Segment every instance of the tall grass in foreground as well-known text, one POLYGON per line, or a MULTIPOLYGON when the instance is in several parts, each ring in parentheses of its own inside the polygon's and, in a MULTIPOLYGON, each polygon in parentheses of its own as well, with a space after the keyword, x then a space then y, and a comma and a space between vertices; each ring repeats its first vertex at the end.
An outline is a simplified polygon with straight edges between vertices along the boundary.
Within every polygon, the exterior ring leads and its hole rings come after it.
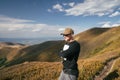
MULTIPOLYGON (((53 63, 41 62, 33 62, 27 63, 27 62, 19 65, 17 65, 10 67, 6 68, 2 70, 0 70, 0 80, 58 80, 58 78, 62 69, 62 66, 60 62, 53 63)), ((96 60, 92 60, 88 59, 89 60, 79 60, 79 71, 80 69, 79 73, 80 72, 79 76, 79 80, 92 80, 94 75, 95 75, 98 70, 99 72, 99 68, 100 70, 102 66, 103 66, 101 62, 96 60)))
POLYGON ((103 67, 103 65, 101 61, 97 60, 87 59, 89 60, 79 61, 79 65, 80 65, 79 68, 79 80, 93 80, 95 74, 99 72, 97 71, 100 71, 103 67), (82 64, 80 64, 80 63, 81 63, 82 64))
POLYGON ((2 70, 0 70, 0 80, 57 80, 60 72, 61 71, 61 67, 60 63, 55 62, 55 63, 40 62, 27 62, 19 65, 17 65, 10 67, 6 68, 2 70))
MULTIPOLYGON (((62 66, 60 62, 27 62, 20 64, 5 68, 0 70, 0 80, 58 80, 60 73, 62 69, 62 66)), ((116 52, 110 52, 112 53, 107 53, 95 56, 90 58, 84 59, 80 59, 78 62, 79 72, 79 76, 78 80, 93 80, 94 76, 100 73, 100 72, 103 68, 106 63, 112 59, 113 59, 118 56, 120 56, 120 53, 116 52)), ((120 76, 120 68, 118 67, 117 69, 120 76)), ((116 66, 120 63, 119 60, 117 63, 116 61, 116 66)), ((118 79, 120 78, 116 79, 116 80, 120 80, 118 79)))

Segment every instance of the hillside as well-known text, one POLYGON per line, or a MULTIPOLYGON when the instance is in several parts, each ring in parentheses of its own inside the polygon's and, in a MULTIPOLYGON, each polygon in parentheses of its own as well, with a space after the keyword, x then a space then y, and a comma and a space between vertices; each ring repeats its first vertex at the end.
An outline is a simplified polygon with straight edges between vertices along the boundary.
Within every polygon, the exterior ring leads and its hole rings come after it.
MULTIPOLYGON (((49 41, 39 44, 30 46, 20 49, 19 48, 19 52, 17 49, 12 52, 11 55, 14 54, 12 55, 16 54, 12 60, 8 63, 8 66, 24 62, 25 61, 45 61, 50 62, 59 61, 60 58, 59 58, 57 54, 60 50, 62 47, 64 42, 62 41, 49 41)), ((116 31, 117 29, 119 30, 119 27, 115 28, 93 28, 83 32, 76 35, 75 34, 75 38, 81 45, 80 59, 81 58, 89 57, 89 56, 96 53, 96 52, 100 52, 98 51, 103 48, 108 44, 111 43, 106 41, 108 41, 115 36, 118 37, 119 31, 116 31), (114 34, 110 32, 115 32, 114 34)), ((5 55, 5 52, 8 57, 7 60, 9 60, 9 55, 7 55, 10 52, 9 49, 5 48, 5 50, 3 49, 0 50, 5 51, 0 53, 2 54, 3 52, 5 55), (6 52, 7 51, 9 52, 6 52)), ((11 48, 10 50, 12 50, 11 48)))
POLYGON ((23 48, 28 47, 26 45, 17 43, 5 42, 0 42, 0 66, 4 65, 4 64, 13 60, 19 51, 20 50, 23 48))
MULTIPOLYGON (((7 64, 8 66, 24 62, 25 61, 45 61, 50 62, 59 61, 60 59, 57 54, 60 50, 62 47, 64 43, 63 41, 49 41, 39 44, 30 46, 23 48, 18 51, 15 51, 17 52, 17 55, 15 55, 14 59, 7 64)), ((82 33, 80 33, 76 35, 75 34, 75 39, 77 39, 80 43, 82 47, 81 48, 81 52, 80 57, 85 57, 87 54, 88 49, 86 50, 84 50, 88 47, 88 43, 91 41, 88 42, 88 40, 92 40, 96 37, 100 35, 110 29, 106 28, 94 28, 89 30, 88 30, 82 33), (85 37, 88 36, 87 38, 85 37)), ((16 54, 15 52, 13 52, 11 53, 16 54)), ((7 59, 9 59, 8 57, 7 59)))
MULTIPOLYGON (((58 80, 58 78, 60 74, 60 72, 62 68, 62 66, 60 62, 24 62, 24 63, 16 65, 10 67, 4 68, 0 70, 0 80, 58 80)), ((104 70, 104 65, 105 67, 107 63, 111 62, 111 60, 115 60, 114 64, 112 64, 113 66, 109 72, 108 76, 106 76, 104 77, 108 79, 106 80, 108 80, 109 77, 107 77, 111 74, 113 74, 112 76, 114 77, 114 75, 113 72, 116 71, 118 71, 115 74, 119 75, 119 77, 115 77, 117 79, 112 78, 112 80, 118 80, 120 79, 120 67, 119 69, 120 63, 119 65, 120 59, 120 53, 116 51, 117 52, 114 52, 102 54, 97 55, 90 58, 84 59, 79 59, 78 64, 80 74, 79 75, 79 79, 77 80, 100 80, 98 79, 94 79, 96 75, 97 77, 101 72, 103 68, 104 70)), ((109 80, 111 80, 110 78, 109 80)), ((119 50, 120 52, 120 49, 119 50)))
POLYGON ((15 56, 13 60, 8 63, 7 66, 10 66, 16 64, 22 63, 26 61, 30 62, 31 61, 38 61, 45 62, 43 61, 49 62, 60 61, 60 56, 59 58, 58 54, 61 49, 63 45, 64 41, 46 41, 46 42, 39 44, 30 46, 23 48, 18 51, 16 56, 15 56))
POLYGON ((115 27, 113 28, 104 28, 106 29, 102 28, 103 29, 97 28, 91 29, 84 32, 76 35, 75 38, 79 43, 80 41, 80 43, 82 46, 81 53, 81 57, 88 57, 92 54, 96 54, 97 53, 103 49, 107 47, 111 44, 113 43, 114 45, 113 40, 114 42, 118 40, 119 40, 120 34, 119 36, 120 32, 120 27, 115 27))
MULTIPOLYGON (((87 30, 83 32, 76 35, 75 34, 75 38, 81 45, 81 52, 80 57, 85 57, 91 53, 88 53, 92 51, 91 50, 95 49, 93 48, 97 46, 93 44, 96 44, 97 43, 95 39, 97 39, 99 38, 99 36, 103 34, 109 30, 111 29, 109 28, 93 28, 88 30, 87 30), (93 39, 95 41, 96 42, 92 43, 93 39), (98 37, 98 38, 97 38, 97 37, 98 37)), ((99 44, 98 46, 100 46, 99 44)))
MULTIPOLYGON (((107 80, 120 80, 120 67, 119 69, 120 63, 119 65, 120 59, 120 26, 116 27, 110 28, 93 28, 78 34, 74 36, 77 41, 81 44, 81 50, 80 57, 78 62, 79 66, 79 72, 80 72, 79 76, 79 80, 98 80, 102 78, 102 80, 104 79, 107 80), (105 68, 108 67, 107 69, 105 68)), ((12 79, 17 80, 25 79, 30 80, 30 79, 35 80, 39 79, 40 80, 57 80, 59 75, 62 68, 62 66, 60 62, 54 62, 59 60, 60 59, 56 53, 58 53, 62 47, 64 43, 64 41, 48 41, 40 44, 29 46, 22 48, 16 52, 11 53, 17 53, 12 60, 7 62, 6 65, 11 67, 1 68, 0 73, 0 78, 3 80, 7 79, 12 80, 12 79), (41 62, 36 62, 39 61, 41 62)), ((3 51, 6 51, 4 57, 8 56, 9 52, 9 48, 7 51, 6 49, 3 51)), ((8 57, 7 60, 9 59, 8 57)))

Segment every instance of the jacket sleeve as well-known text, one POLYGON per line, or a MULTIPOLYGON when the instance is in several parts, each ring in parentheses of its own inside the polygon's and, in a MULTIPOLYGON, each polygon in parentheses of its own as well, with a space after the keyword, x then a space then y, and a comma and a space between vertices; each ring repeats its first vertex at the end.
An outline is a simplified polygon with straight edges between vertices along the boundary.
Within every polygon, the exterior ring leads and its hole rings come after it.
POLYGON ((76 44, 71 44, 73 45, 70 45, 69 49, 65 50, 66 51, 62 51, 58 54, 64 58, 70 57, 71 56, 75 54, 73 53, 77 53, 75 52, 80 50, 80 46, 76 44))

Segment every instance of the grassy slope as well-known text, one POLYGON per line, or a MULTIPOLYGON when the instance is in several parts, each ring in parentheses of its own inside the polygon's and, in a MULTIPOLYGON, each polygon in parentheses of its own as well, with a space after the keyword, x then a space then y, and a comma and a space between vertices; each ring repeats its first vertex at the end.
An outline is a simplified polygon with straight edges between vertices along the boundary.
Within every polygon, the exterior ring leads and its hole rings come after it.
POLYGON ((0 58, 5 58, 5 56, 8 60, 8 61, 12 60, 12 57, 13 59, 16 54, 17 56, 17 52, 21 49, 25 47, 25 46, 26 45, 17 43, 5 42, 0 42, 0 58))
POLYGON ((58 55, 58 53, 63 45, 64 42, 62 41, 49 41, 39 44, 31 46, 29 46, 20 50, 15 57, 13 61, 12 59, 11 63, 10 61, 7 66, 10 66, 15 64, 24 63, 22 62, 29 61, 27 62, 32 61, 40 61, 44 62, 42 61, 50 62, 59 61, 60 59, 58 55))
MULTIPOLYGON (((84 48, 89 50, 85 52, 84 51, 82 52, 86 54, 82 56, 89 56, 89 58, 83 59, 79 59, 78 63, 79 65, 80 74, 79 75, 79 80, 89 80, 93 79, 94 75, 99 73, 107 62, 108 61, 117 57, 120 56, 120 47, 119 49, 120 43, 120 27, 116 27, 116 28, 107 29, 99 32, 99 35, 98 32, 95 36, 96 30, 95 33, 93 28, 93 32, 89 32, 92 30, 89 30, 85 32, 81 33, 74 37, 82 44, 80 45, 84 45, 82 49, 84 48), (85 38, 87 34, 87 36, 90 36, 86 38, 85 38), (84 40, 81 39, 83 38, 84 40), (86 41, 86 45, 85 43, 86 41), (94 31, 94 34, 93 33, 94 31)), ((21 64, 13 66, 0 70, 0 73, 2 73, 0 77, 2 79, 16 79, 14 80, 26 79, 30 80, 31 79, 35 80, 39 79, 46 80, 50 79, 51 80, 57 80, 60 73, 61 67, 62 69, 60 62, 51 63, 41 62, 28 62, 21 64)), ((118 64, 119 62, 118 60, 113 66, 113 67, 115 67, 115 70, 116 68, 120 77, 120 69, 118 64)), ((35 52, 33 47, 30 47, 25 49, 26 52, 27 50, 32 54, 31 52, 35 52)), ((47 47, 47 49, 48 51, 51 47, 52 48, 54 53, 55 44, 54 46, 51 46, 47 47)), ((39 50, 40 45, 36 45, 35 49, 38 48, 39 50)), ((119 76, 116 80, 119 80, 120 78, 119 76)), ((42 51, 46 52, 46 49, 42 51)), ((41 56, 38 56, 38 60, 40 57, 41 56)), ((41 53, 41 54, 45 54, 46 53, 41 53)), ((99 30, 98 27, 97 29, 99 30)), ((23 49, 22 51, 24 51, 23 49)), ((28 55, 27 53, 26 55, 28 55)), ((56 48, 57 50, 57 47, 56 48)), ((43 58, 43 55, 42 56, 43 58)), ((113 69, 114 71, 114 68, 113 69)))
POLYGON ((5 47, 1 49, 0 50, 0 58, 3 58, 7 56, 9 52, 13 50, 13 48, 5 47))
MULTIPOLYGON (((82 34, 81 32, 81 34, 85 36, 83 37, 82 38, 80 34, 79 39, 78 37, 76 38, 82 45, 81 56, 84 57, 88 56, 92 54, 92 55, 97 53, 101 51, 102 49, 106 49, 104 48, 109 49, 107 48, 106 47, 110 45, 110 44, 115 45, 117 44, 115 43, 117 39, 117 43, 118 42, 120 35, 119 36, 120 32, 120 27, 115 27, 117 28, 105 29, 105 31, 100 30, 101 32, 101 34, 98 34, 95 28, 94 31, 95 29, 95 33, 93 34, 91 34, 91 31, 91 30, 86 31, 87 35, 88 35, 87 37, 89 36, 91 37, 89 37, 88 39, 86 38, 86 34, 82 34), (98 35, 95 35, 96 32, 97 34, 98 35), (89 35, 92 35, 93 36, 91 36, 89 35), (82 39, 83 38, 85 39, 82 39)), ((118 43, 117 47, 119 45, 118 43)), ((115 50, 114 46, 113 47, 115 50)), ((85 33, 84 31, 83 33, 85 33)))
MULTIPOLYGON (((55 61, 59 61, 59 58, 57 54, 59 52, 63 45, 63 42, 59 41, 46 41, 48 42, 44 42, 44 43, 31 46, 29 46, 25 48, 24 48, 18 52, 16 56, 15 56, 13 61, 12 61, 7 65, 12 65, 24 62, 25 61, 50 61, 48 62, 55 61)), ((88 40, 93 40, 94 38, 108 30, 110 29, 104 28, 106 29, 100 28, 95 28, 91 29, 82 33, 81 33, 77 35, 76 36, 77 40, 78 38, 81 39, 77 41, 81 43, 82 48, 81 50, 81 54, 84 54, 87 50, 86 49, 88 46, 88 40), (86 38, 84 37, 89 36, 86 38), (84 45, 83 43, 84 43, 86 44, 84 45), (80 41, 85 41, 83 42, 80 41)), ((83 56, 86 56, 86 54, 84 55, 83 56)), ((13 54, 15 54, 14 52, 13 54)), ((82 55, 79 55, 81 56, 82 56, 82 55)))
MULTIPOLYGON (((4 68, 1 70, 0 71, 0 80, 6 80, 4 79, 15 80, 32 80, 30 79, 35 80, 58 80, 58 78, 60 74, 60 72, 62 68, 62 66, 60 62, 27 62, 17 65, 15 65, 10 67, 4 68)), ((117 53, 112 53, 112 52, 110 53, 100 54, 90 58, 84 59, 79 59, 78 64, 79 64, 78 68, 79 66, 79 72, 80 72, 79 76, 79 80, 92 80, 95 74, 98 74, 101 69, 102 69, 106 62, 113 58, 115 58, 115 57, 120 55, 120 54, 116 52, 117 53)), ((116 68, 119 70, 119 67, 116 68)))
POLYGON ((95 43, 96 44, 97 43, 96 40, 93 44, 92 42, 94 39, 98 39, 96 38, 98 37, 109 30, 111 28, 93 28, 91 29, 90 29, 81 33, 80 33, 76 35, 75 34, 75 38, 81 45, 81 52, 80 57, 85 57, 89 54, 91 53, 88 53, 96 47, 95 43))

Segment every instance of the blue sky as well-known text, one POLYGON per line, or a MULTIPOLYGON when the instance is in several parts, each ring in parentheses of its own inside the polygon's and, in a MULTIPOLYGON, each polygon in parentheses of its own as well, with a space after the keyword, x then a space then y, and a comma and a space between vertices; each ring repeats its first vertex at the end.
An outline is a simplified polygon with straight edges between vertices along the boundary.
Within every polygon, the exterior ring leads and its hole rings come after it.
POLYGON ((30 38, 49 37, 56 37, 60 36, 59 34, 65 29, 63 28, 69 27, 73 28, 76 34, 91 28, 96 27, 111 27, 120 25, 120 0, 0 0, 0 38, 30 38))

